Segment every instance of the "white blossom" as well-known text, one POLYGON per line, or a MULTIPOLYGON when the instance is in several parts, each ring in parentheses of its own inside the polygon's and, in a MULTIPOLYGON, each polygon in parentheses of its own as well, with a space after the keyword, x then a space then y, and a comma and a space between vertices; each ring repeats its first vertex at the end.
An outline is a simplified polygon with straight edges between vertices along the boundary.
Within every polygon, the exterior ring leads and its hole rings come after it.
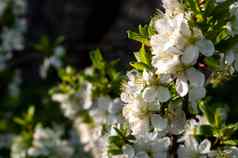
POLYGON ((143 137, 139 138, 138 138, 135 144, 135 152, 136 150, 135 158, 159 158, 167 158, 168 154, 168 150, 171 144, 171 141, 169 137, 166 137, 160 138, 155 134, 148 134, 143 137), (148 153, 150 153, 150 157, 149 155, 148 153))
POLYGON ((11 146, 11 158, 26 158, 27 156, 27 152, 28 146, 27 144, 21 136, 16 136, 13 140, 13 142, 11 146))
POLYGON ((210 141, 206 139, 204 140, 199 144, 193 136, 189 137, 185 140, 185 144, 184 145, 180 145, 178 149, 178 158, 191 158, 195 157, 198 158, 203 158, 207 157, 206 155, 210 152, 211 144, 211 142, 210 141))
POLYGON ((164 9, 165 7, 166 13, 166 14, 171 15, 179 14, 179 13, 183 12, 181 4, 177 1, 179 0, 163 0, 162 2, 163 4, 164 9))
POLYGON ((65 158, 70 158, 73 154, 73 150, 70 146, 67 141, 61 140, 61 132, 58 128, 57 132, 50 129, 45 129, 38 126, 37 126, 34 133, 33 138, 32 147, 28 149, 28 154, 33 157, 44 156, 48 156, 52 155, 52 157, 65 158))
POLYGON ((179 69, 180 61, 179 55, 166 54, 162 54, 158 56, 154 56, 152 59, 152 65, 157 68, 157 71, 155 71, 159 74, 165 74, 177 72, 176 71, 178 67, 179 69))

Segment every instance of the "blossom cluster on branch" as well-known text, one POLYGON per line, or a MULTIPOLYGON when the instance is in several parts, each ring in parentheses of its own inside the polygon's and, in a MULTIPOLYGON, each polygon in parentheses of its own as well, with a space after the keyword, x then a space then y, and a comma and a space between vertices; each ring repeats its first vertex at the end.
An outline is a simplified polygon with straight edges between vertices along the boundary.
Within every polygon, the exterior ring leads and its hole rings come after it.
POLYGON ((82 72, 78 72, 72 68, 68 67, 59 72, 59 74, 62 80, 61 84, 51 90, 52 98, 55 101, 59 102, 64 115, 72 121, 74 128, 77 132, 80 138, 81 143, 83 144, 86 151, 91 151, 94 156, 100 158, 104 154, 106 147, 108 129, 113 125, 122 122, 122 102, 119 97, 120 89, 120 84, 122 77, 120 73, 114 67, 117 61, 112 61, 111 63, 107 63, 99 50, 95 50, 90 53, 91 59, 93 65, 82 72))
MULTIPOLYGON (((0 147, 10 146, 12 158, 74 158, 82 157, 77 151, 78 138, 83 145, 85 151, 90 151, 95 158, 233 158, 238 157, 238 124, 236 120, 230 120, 229 115, 232 110, 228 104, 219 100, 210 93, 212 89, 223 85, 234 76, 238 70, 238 0, 162 0, 164 11, 157 10, 148 25, 140 25, 137 31, 128 31, 128 37, 139 43, 140 49, 134 53, 135 61, 130 63, 131 68, 124 77, 118 67, 118 60, 107 63, 99 50, 92 51, 90 55, 92 66, 78 72, 72 67, 62 68, 65 51, 61 45, 64 38, 60 37, 53 42, 43 36, 38 43, 33 45, 33 49, 46 55, 39 71, 42 78, 47 78, 47 73, 50 67, 54 67, 58 72, 61 82, 50 91, 52 101, 59 103, 62 113, 70 121, 70 127, 64 128, 51 128, 38 123, 33 118, 35 109, 31 107, 23 117, 15 117, 14 121, 21 126, 21 131, 17 134, 1 135, 0 139, 6 138, 6 143, 0 143, 0 147)), ((5 62, 11 57, 11 53, 23 49, 23 35, 26 26, 24 17, 25 11, 25 3, 20 0, 3 0, 0 4, 0 29, 1 33, 0 54, 0 71, 6 67, 5 62)), ((21 79, 20 75, 17 71, 9 87, 10 96, 18 96, 21 79)), ((48 120, 50 125, 55 120, 48 120)))
POLYGON ((229 105, 218 103, 209 94, 207 87, 215 87, 223 84, 223 81, 228 80, 238 71, 238 58, 237 53, 238 47, 238 3, 234 0, 219 1, 211 0, 186 0, 182 1, 172 0, 163 0, 164 12, 158 10, 149 25, 139 26, 139 32, 128 31, 128 37, 141 43, 140 51, 134 53, 136 61, 131 63, 132 69, 127 72, 127 78, 121 81, 121 77, 112 66, 108 66, 104 61, 98 50, 91 57, 94 66, 81 73, 77 73, 70 67, 61 73, 62 83, 52 91, 52 99, 59 102, 66 117, 72 120, 81 138, 81 142, 85 145, 85 149, 93 152, 95 157, 105 158, 199 158, 238 157, 237 136, 238 124, 228 122, 229 105), (121 90, 117 88, 121 82, 121 90))

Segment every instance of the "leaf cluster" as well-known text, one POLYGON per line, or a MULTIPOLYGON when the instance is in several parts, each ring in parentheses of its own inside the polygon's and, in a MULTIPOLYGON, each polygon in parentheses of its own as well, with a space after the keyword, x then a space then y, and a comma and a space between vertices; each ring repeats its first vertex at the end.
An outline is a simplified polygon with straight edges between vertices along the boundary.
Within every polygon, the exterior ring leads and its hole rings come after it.
POLYGON ((123 153, 122 148, 124 145, 129 144, 131 145, 135 139, 135 138, 131 133, 129 130, 128 126, 126 125, 124 125, 120 128, 118 128, 114 127, 115 132, 116 130, 116 135, 110 136, 109 135, 108 142, 109 142, 108 149, 108 154, 111 155, 116 155, 121 154, 123 153))
POLYGON ((216 147, 221 147, 225 145, 230 145, 235 146, 233 145, 238 145, 237 135, 238 129, 238 123, 228 124, 226 121, 227 110, 226 110, 224 105, 221 104, 223 103, 211 103, 208 101, 201 101, 199 105, 200 108, 203 114, 206 118, 207 119, 209 124, 203 125, 200 126, 196 128, 195 133, 197 136, 201 136, 207 138, 212 138, 215 140, 213 144, 216 147), (210 103, 209 105, 207 104, 210 103))

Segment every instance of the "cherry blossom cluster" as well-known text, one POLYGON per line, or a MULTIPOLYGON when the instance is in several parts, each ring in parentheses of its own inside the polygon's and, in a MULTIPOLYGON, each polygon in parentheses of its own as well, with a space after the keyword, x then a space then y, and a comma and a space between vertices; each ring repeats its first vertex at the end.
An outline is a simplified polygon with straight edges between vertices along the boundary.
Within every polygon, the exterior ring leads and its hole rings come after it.
POLYGON ((216 86, 222 84, 224 80, 231 78, 238 69, 238 41, 238 3, 233 0, 221 1, 209 0, 187 0, 183 1, 173 0, 163 0, 164 12, 160 11, 152 18, 150 24, 139 27, 139 33, 128 31, 128 37, 141 43, 141 49, 135 53, 136 62, 131 63, 132 69, 126 73, 127 79, 121 82, 121 92, 112 93, 116 89, 112 84, 118 76, 114 73, 107 73, 105 64, 100 54, 96 54, 92 59, 94 67, 87 69, 82 73, 75 73, 69 69, 64 73, 62 84, 58 87, 62 91, 55 91, 51 98, 60 103, 62 111, 67 118, 71 119, 87 151, 91 151, 96 158, 213 158, 238 157, 238 142, 235 134, 238 129, 238 123, 228 123, 228 105, 218 105, 211 101, 207 86, 216 86), (218 16, 219 11, 224 12, 224 16, 218 16))
MULTIPOLYGON (((142 47, 140 51, 135 54, 137 62, 130 64, 135 68, 127 73, 128 80, 122 86, 121 100, 124 102, 122 113, 128 125, 128 132, 135 137, 131 140, 119 142, 110 140, 108 145, 109 157, 118 158, 168 158, 172 157, 187 158, 203 158, 207 157, 211 158, 222 157, 238 157, 238 149, 233 139, 220 131, 231 130, 235 125, 226 125, 227 115, 226 107, 216 107, 214 116, 212 113, 204 114, 209 111, 204 102, 207 93, 206 86, 212 83, 220 77, 234 74, 237 69, 237 43, 227 49, 222 50, 216 48, 222 40, 227 42, 238 34, 236 34, 238 13, 237 2, 227 1, 210 2, 216 7, 221 7, 221 5, 228 5, 229 13, 231 17, 223 27, 226 32, 226 39, 221 39, 221 41, 215 41, 207 34, 215 36, 210 29, 200 25, 206 20, 210 19, 198 13, 206 12, 207 1, 190 1, 180 2, 176 0, 164 0, 163 4, 165 12, 153 17, 149 26, 153 31, 142 40, 143 32, 140 26, 140 34, 136 36, 132 33, 128 36, 142 43, 142 47), (193 12, 192 5, 199 8, 197 12, 193 12), (217 60, 213 66, 211 60, 217 60), (218 124, 213 117, 218 117, 218 124)), ((111 138, 117 137, 120 132, 111 133, 111 138)))

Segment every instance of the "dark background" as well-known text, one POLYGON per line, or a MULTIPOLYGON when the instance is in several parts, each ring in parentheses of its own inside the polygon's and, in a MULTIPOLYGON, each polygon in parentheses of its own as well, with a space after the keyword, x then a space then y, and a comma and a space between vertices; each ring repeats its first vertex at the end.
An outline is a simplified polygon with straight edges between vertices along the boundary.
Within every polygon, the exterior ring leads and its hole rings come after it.
POLYGON ((160 0, 86 0, 28 0, 28 10, 27 14, 28 26, 27 40, 33 42, 35 42, 44 34, 48 35, 51 39, 53 39, 60 35, 65 36, 65 46, 68 51, 67 57, 68 57, 70 64, 79 65, 83 67, 89 64, 88 57, 88 52, 93 49, 98 48, 102 49, 108 58, 120 58, 123 63, 128 63, 128 54, 132 51, 133 45, 127 38, 126 30, 131 29, 136 29, 138 24, 144 24, 148 23, 150 17, 160 5, 160 0))

